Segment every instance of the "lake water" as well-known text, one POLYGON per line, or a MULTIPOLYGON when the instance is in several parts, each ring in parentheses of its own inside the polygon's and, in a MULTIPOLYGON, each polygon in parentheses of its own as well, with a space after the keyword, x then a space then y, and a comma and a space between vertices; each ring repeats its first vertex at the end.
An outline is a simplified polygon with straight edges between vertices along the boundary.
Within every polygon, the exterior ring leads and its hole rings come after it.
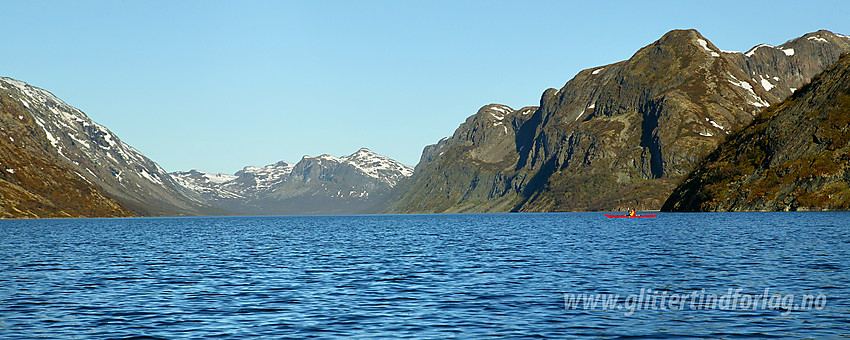
POLYGON ((662 214, 652 219, 608 219, 598 213, 426 215, 26 220, 0 220, 0 338, 247 338, 262 337, 425 338, 509 336, 574 338, 585 337, 710 338, 833 337, 850 334, 850 213, 843 212, 813 213, 738 213, 662 214), (618 294, 617 304, 591 307, 583 302, 612 296, 618 294))

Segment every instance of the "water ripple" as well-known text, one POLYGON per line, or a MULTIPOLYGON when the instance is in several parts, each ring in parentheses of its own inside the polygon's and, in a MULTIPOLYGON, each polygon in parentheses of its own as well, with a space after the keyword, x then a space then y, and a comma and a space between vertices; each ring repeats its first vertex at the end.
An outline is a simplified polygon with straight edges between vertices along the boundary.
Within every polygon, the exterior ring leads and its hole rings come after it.
POLYGON ((0 338, 114 338, 125 339, 306 337, 383 338, 509 337, 676 338, 716 338, 831 337, 846 335, 850 316, 849 287, 850 229, 848 213, 663 214, 654 219, 612 220, 590 213, 511 214, 204 218, 145 218, 137 219, 0 221, 0 338), (828 300, 825 308, 805 310, 759 309, 642 309, 626 316, 623 310, 564 309, 565 294, 639 294, 643 289, 683 296, 698 291, 721 295, 731 288, 755 295, 767 288, 774 294, 824 294, 828 300))

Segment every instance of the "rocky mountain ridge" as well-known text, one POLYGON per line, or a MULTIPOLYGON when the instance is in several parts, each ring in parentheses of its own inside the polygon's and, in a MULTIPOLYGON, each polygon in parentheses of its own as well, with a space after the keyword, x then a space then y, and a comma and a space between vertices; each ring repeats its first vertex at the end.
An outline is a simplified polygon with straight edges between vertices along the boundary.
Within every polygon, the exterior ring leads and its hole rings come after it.
POLYGON ((315 157, 305 156, 295 164, 283 161, 262 167, 246 167, 232 175, 220 174, 211 174, 198 170, 175 172, 171 174, 181 185, 202 197, 204 204, 242 214, 310 214, 333 213, 374 213, 383 210, 384 197, 398 182, 412 175, 413 168, 363 148, 350 155, 337 157, 325 154, 315 157))
POLYGON ((116 217, 133 216, 131 212, 123 207, 112 197, 98 186, 94 184, 77 169, 72 167, 56 153, 44 130, 29 112, 26 106, 11 95, 9 85, 0 78, 0 218, 79 217, 116 217))
POLYGON ((695 30, 674 30, 637 52, 629 60, 583 70, 560 89, 548 89, 543 93, 539 106, 516 110, 500 105, 486 105, 458 128, 452 136, 426 148, 412 178, 396 191, 397 197, 389 212, 465 212, 596 210, 613 210, 634 205, 641 209, 658 209, 682 177, 732 132, 746 125, 765 107, 779 102, 850 50, 850 37, 825 31, 812 32, 778 46, 760 45, 744 53, 720 50, 695 30))
POLYGON ((138 215, 195 215, 207 212, 204 207, 192 193, 176 183, 159 165, 119 139, 116 135, 103 126, 94 122, 78 109, 71 106, 47 91, 12 78, 0 78, 0 91, 24 107, 25 116, 31 118, 43 132, 51 147, 47 151, 84 176, 87 180, 100 187, 124 207, 138 215))
POLYGON ((661 209, 665 211, 735 211, 850 210, 850 53, 780 104, 773 106, 758 116, 754 122, 722 144, 703 161, 673 192, 661 209))

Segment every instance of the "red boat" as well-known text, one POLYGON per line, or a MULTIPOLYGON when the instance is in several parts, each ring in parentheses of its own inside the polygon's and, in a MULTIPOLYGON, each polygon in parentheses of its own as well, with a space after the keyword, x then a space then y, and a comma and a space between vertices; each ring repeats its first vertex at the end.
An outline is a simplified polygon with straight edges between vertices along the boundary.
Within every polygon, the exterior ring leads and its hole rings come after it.
POLYGON ((606 217, 611 218, 650 218, 658 216, 656 215, 658 214, 644 215, 633 215, 635 216, 627 215, 615 215, 605 214, 606 217))

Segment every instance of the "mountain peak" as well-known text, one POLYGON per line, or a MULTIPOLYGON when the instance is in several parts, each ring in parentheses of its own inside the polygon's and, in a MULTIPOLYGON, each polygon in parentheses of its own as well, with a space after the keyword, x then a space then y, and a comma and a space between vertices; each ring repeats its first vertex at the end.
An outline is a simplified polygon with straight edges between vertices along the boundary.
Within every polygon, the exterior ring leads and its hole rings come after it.
POLYGON ((362 147, 354 153, 353 152, 352 156, 358 154, 377 154, 365 147, 362 147))
POLYGON ((672 30, 664 34, 658 41, 659 43, 664 44, 668 44, 679 41, 689 41, 697 39, 706 39, 695 29, 675 29, 677 30, 672 30))
POLYGON ((850 36, 834 33, 827 30, 822 29, 817 31, 806 34, 799 38, 792 40, 785 44, 792 42, 801 41, 805 41, 819 43, 828 43, 840 39, 850 39, 850 36))
POLYGON ((702 35, 698 32, 698 30, 691 28, 687 28, 689 29, 674 29, 667 32, 663 37, 672 36, 686 36, 691 37, 695 35, 700 36, 702 35))
POLYGON ((808 38, 811 36, 819 35, 829 37, 836 37, 846 39, 850 39, 850 36, 845 35, 837 33, 824 29, 820 29, 820 30, 803 35, 802 38, 808 38))
POLYGON ((721 51, 695 29, 683 29, 679 30, 673 30, 668 32, 652 45, 670 46, 676 48, 681 48, 695 46, 697 50, 701 51, 714 57, 719 57, 721 51))
POLYGON ((360 149, 356 152, 348 156, 341 157, 340 160, 348 163, 364 173, 368 176, 376 178, 382 178, 386 177, 393 178, 392 185, 394 185, 397 176, 392 174, 396 173, 402 177, 408 177, 412 174, 413 168, 396 161, 388 157, 375 153, 365 147, 360 149))
MULTIPOLYGON (((695 29, 686 29, 682 30, 673 30, 666 33, 661 38, 637 51, 628 61, 635 62, 642 60, 644 66, 657 65, 678 66, 681 61, 686 68, 689 64, 696 67, 706 64, 701 61, 711 61, 715 58, 720 57, 722 51, 715 46, 695 29), (707 59, 698 58, 693 59, 700 54, 702 54, 712 57, 707 59)), ((597 74, 601 69, 596 67, 593 74, 597 74)))
POLYGON ((340 158, 327 154, 323 154, 315 158, 315 159, 326 160, 337 162, 341 162, 340 158))

